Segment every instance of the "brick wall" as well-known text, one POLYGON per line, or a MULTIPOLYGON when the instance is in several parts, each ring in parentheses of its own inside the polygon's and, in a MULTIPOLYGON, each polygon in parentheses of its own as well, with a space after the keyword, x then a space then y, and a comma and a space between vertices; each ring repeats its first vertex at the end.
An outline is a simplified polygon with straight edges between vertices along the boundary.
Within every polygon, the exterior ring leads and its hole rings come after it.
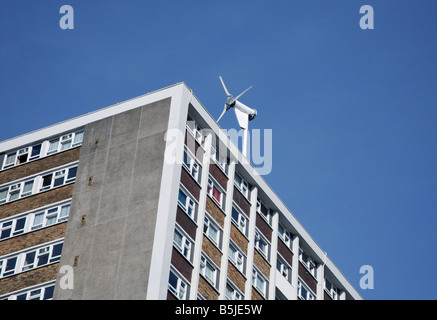
POLYGON ((199 200, 200 191, 200 187, 192 177, 186 170, 182 165, 181 174, 181 181, 182 183, 187 189, 196 199, 197 200, 199 200))
POLYGON ((257 213, 256 216, 256 226, 261 233, 266 237, 269 242, 271 242, 272 236, 272 230, 271 228, 263 218, 257 213))
POLYGON ((190 281, 192 273, 193 267, 180 252, 173 247, 172 257, 171 259, 171 263, 186 279, 190 281))
POLYGON ((219 295, 217 291, 204 279, 202 275, 199 275, 199 281, 198 292, 207 300, 218 300, 219 295))
POLYGON ((222 254, 217 248, 207 237, 203 237, 202 245, 202 249, 205 254, 218 266, 220 267, 221 263, 222 254))
POLYGON ((244 213, 248 216, 250 216, 250 202, 243 196, 239 190, 239 189, 234 186, 233 199, 235 202, 244 213))
POLYGON ((185 144, 191 152, 195 155, 197 159, 201 162, 203 161, 203 157, 204 151, 202 147, 200 145, 188 131, 186 131, 185 138, 185 144))
POLYGON ((228 277, 244 294, 245 290, 245 285, 246 279, 242 274, 232 263, 228 263, 228 277))
POLYGON ((231 226, 230 237, 239 248, 247 255, 248 249, 248 239, 239 231, 235 225, 231 223, 231 226))
POLYGON ((299 268, 298 272, 299 276, 311 290, 315 293, 317 292, 317 282, 315 279, 308 270, 304 267, 300 261, 299 262, 299 268))
POLYGON ((183 230, 194 240, 196 239, 196 232, 197 226, 191 218, 178 206, 177 209, 176 221, 183 230))
POLYGON ((28 176, 66 164, 73 162, 79 159, 80 151, 80 147, 75 148, 33 161, 14 167, 5 170, 0 172, 0 184, 7 183, 28 176))
POLYGON ((27 248, 47 242, 58 239, 64 237, 65 233, 66 226, 66 222, 65 222, 45 228, 36 230, 35 231, 18 236, 7 239, 0 242, 0 256, 4 255, 27 248))
POLYGON ((254 256, 253 260, 254 264, 264 275, 268 280, 270 276, 270 265, 260 253, 255 249, 254 252, 254 256))
POLYGON ((211 163, 210 166, 209 172, 214 178, 222 187, 225 191, 227 189, 227 185, 228 179, 224 173, 222 171, 215 163, 211 163))
POLYGON ((207 196, 206 205, 206 210, 211 216, 221 227, 222 228, 224 228, 224 221, 225 217, 224 213, 215 203, 209 196, 207 196))
POLYGON ((18 200, 7 203, 0 206, 0 219, 12 216, 16 214, 39 208, 40 207, 66 199, 71 198, 74 186, 74 184, 70 184, 57 188, 53 189, 34 195, 18 200))
POLYGON ((55 263, 47 266, 45 266, 25 272, 12 276, 0 279, 0 295, 25 288, 56 279, 59 263, 55 263))
POLYGON ((292 268, 293 254, 289 247, 286 246, 282 240, 278 236, 278 251, 281 255, 292 268))
POLYGON ((255 288, 252 288, 252 294, 251 299, 254 300, 265 300, 258 292, 255 288))

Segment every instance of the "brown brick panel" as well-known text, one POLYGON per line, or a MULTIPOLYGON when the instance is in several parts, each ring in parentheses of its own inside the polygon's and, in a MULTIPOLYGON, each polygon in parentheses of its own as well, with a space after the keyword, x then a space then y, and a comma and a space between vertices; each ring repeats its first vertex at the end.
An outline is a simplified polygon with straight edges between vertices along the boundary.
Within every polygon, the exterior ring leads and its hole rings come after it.
POLYGON ((207 196, 206 205, 206 210, 211 216, 221 227, 222 228, 224 228, 224 222, 225 216, 223 212, 215 203, 209 196, 207 196))
POLYGON ((235 225, 231 223, 231 226, 230 237, 239 248, 247 255, 248 247, 248 241, 247 239, 235 225))
POLYGON ((215 289, 204 279, 202 275, 199 275, 199 281, 198 292, 207 300, 218 300, 219 295, 215 289))
POLYGON ((258 291, 254 288, 252 288, 252 295, 251 300, 265 300, 258 291))
POLYGON ((271 242, 272 236, 272 230, 271 228, 265 220, 257 213, 256 216, 256 226, 261 233, 267 238, 269 242, 271 242))
POLYGON ((246 279, 242 274, 232 263, 228 263, 228 277, 241 291, 244 295, 245 289, 245 285, 246 279))
POLYGON ((300 261, 299 262, 298 272, 299 276, 311 290, 315 293, 317 292, 317 282, 315 279, 308 270, 304 267, 300 261))
POLYGON ((191 280, 192 271, 193 267, 180 252, 173 247, 171 262, 171 263, 187 280, 191 280))
POLYGON ((187 189, 196 199, 197 200, 199 200, 200 190, 201 189, 200 187, 192 177, 185 169, 182 165, 181 174, 181 181, 182 183, 187 189))
POLYGON ((225 191, 227 189, 227 185, 228 179, 226 176, 222 171, 215 163, 212 163, 211 162, 209 171, 210 173, 214 178, 222 187, 225 191))
POLYGON ((254 256, 253 260, 254 264, 264 275, 268 280, 270 276, 270 265, 260 253, 255 249, 254 250, 254 256))
POLYGON ((245 212, 247 216, 250 216, 250 207, 251 205, 249 201, 243 196, 239 190, 239 189, 234 186, 233 199, 238 206, 245 212))
POLYGON ((281 255, 288 263, 292 268, 293 252, 286 246, 282 240, 278 237, 278 251, 281 255))
POLYGON ((201 162, 203 161, 204 150, 203 149, 200 145, 188 131, 186 131, 185 138, 185 144, 191 152, 195 155, 197 159, 201 162))
POLYGON ((57 188, 53 189, 18 200, 1 205, 0 206, 0 219, 12 216, 16 214, 39 208, 40 207, 63 200, 67 199, 72 197, 73 187, 74 189, 74 183, 57 188))
POLYGON ((7 277, 0 280, 0 295, 4 294, 36 285, 56 279, 59 263, 55 263, 47 266, 42 267, 18 274, 14 276, 7 277))
POLYGON ((178 300, 171 291, 168 290, 167 293, 167 300, 178 300))
POLYGON ((40 244, 54 240, 64 237, 67 222, 63 222, 46 228, 36 230, 32 232, 1 241, 0 244, 0 256, 4 255, 27 248, 40 244))
POLYGON ((196 239, 196 232, 197 226, 191 218, 178 206, 177 209, 176 221, 183 230, 194 240, 196 239))
POLYGON ((331 295, 330 297, 326 291, 324 291, 324 300, 332 300, 331 295))
POLYGON ((7 183, 28 176, 66 164, 73 162, 79 159, 80 151, 80 147, 75 148, 33 161, 14 167, 5 170, 0 172, 0 184, 7 183))
POLYGON ((202 249, 203 251, 216 265, 220 267, 221 263, 222 254, 212 242, 205 236, 203 238, 202 245, 202 249))

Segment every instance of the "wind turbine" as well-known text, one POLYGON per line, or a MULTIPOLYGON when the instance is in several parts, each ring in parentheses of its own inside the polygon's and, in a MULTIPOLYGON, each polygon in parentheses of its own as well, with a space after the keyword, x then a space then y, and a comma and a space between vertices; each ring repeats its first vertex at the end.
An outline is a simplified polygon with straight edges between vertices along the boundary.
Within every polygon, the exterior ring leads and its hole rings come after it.
POLYGON ((221 76, 219 76, 221 82, 227 97, 222 114, 220 116, 217 121, 218 123, 223 116, 230 108, 234 108, 235 114, 240 127, 240 128, 244 130, 243 143, 242 150, 245 157, 247 153, 247 148, 248 128, 249 122, 255 118, 257 114, 257 110, 250 108, 237 100, 245 93, 253 87, 251 86, 234 98, 228 91, 221 76))

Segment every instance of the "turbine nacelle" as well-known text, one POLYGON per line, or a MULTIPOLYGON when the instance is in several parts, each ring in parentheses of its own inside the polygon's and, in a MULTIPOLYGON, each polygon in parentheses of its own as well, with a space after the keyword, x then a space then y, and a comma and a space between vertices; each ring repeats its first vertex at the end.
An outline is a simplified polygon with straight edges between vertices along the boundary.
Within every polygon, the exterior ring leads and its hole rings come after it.
POLYGON ((229 93, 225 85, 221 76, 219 76, 221 82, 227 97, 222 114, 220 116, 217 121, 217 123, 230 108, 234 108, 235 113, 239 124, 242 129, 248 129, 248 122, 254 119, 257 114, 257 110, 251 108, 245 105, 237 100, 245 93, 252 88, 252 86, 247 89, 234 98, 232 94, 229 93))

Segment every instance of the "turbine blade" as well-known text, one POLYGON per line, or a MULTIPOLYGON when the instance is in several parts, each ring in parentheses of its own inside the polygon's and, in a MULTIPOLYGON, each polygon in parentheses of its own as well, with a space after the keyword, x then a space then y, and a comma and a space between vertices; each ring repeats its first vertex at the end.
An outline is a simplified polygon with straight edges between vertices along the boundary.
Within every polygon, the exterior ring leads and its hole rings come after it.
POLYGON ((227 96, 230 96, 230 94, 227 89, 221 76, 219 76, 221 82, 225 92, 227 96))
POLYGON ((233 102, 234 102, 249 90, 254 86, 251 86, 248 88, 237 96, 238 97, 233 98, 231 105, 233 102))
POLYGON ((225 103, 224 108, 224 109, 222 113, 218 119, 217 122, 218 124, 219 121, 223 116, 226 112, 227 110, 227 106, 225 103))

